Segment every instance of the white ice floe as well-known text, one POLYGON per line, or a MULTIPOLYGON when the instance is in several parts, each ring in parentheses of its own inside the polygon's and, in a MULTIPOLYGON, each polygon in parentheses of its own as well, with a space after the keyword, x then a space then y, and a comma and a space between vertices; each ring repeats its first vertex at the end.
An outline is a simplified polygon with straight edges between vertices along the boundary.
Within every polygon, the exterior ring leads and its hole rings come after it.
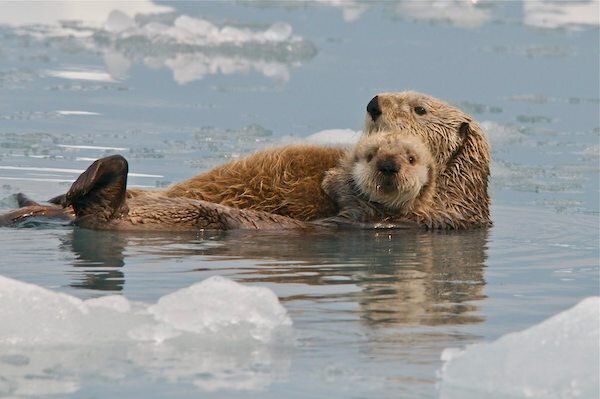
POLYGON ((224 44, 234 44, 239 45, 252 42, 257 43, 274 43, 301 39, 292 36, 292 28, 288 23, 276 22, 264 31, 256 31, 246 28, 240 28, 233 26, 218 26, 207 20, 183 15, 176 18, 173 24, 165 24, 158 22, 152 22, 145 24, 138 24, 122 12, 116 10, 111 13, 105 25, 105 29, 114 34, 119 34, 121 38, 144 36, 156 42, 171 42, 183 45, 204 46, 218 46, 224 44))
POLYGON ((518 143, 524 140, 525 136, 517 127, 509 125, 500 124, 493 121, 482 121, 481 126, 486 133, 492 149, 493 150, 500 146, 518 143))
MULTIPOLYGON (((0 15, 0 24, 16 27, 33 25, 59 28, 66 21, 76 21, 81 25, 91 27, 100 27, 114 10, 118 9, 120 13, 128 17, 133 17, 139 14, 153 14, 169 12, 173 10, 170 6, 158 5, 148 0, 139 0, 126 2, 105 0, 103 1, 59 2, 37 2, 33 4, 29 2, 7 2, 2 5, 2 11, 0 15)), ((78 31, 66 30, 61 34, 71 34, 78 31)))
POLYGON ((459 27, 466 28, 479 28, 491 19, 490 11, 477 5, 477 1, 469 0, 430 0, 428 1, 402 1, 398 3, 396 11, 399 16, 406 16, 417 20, 421 20, 437 22, 446 22, 459 27))
POLYGON ((587 26, 592 27, 600 25, 600 3, 598 0, 570 1, 536 0, 538 1, 522 1, 523 7, 524 23, 531 26, 550 29, 563 28, 573 29, 587 26))
POLYGON ((442 354, 442 358, 445 362, 441 371, 441 398, 542 398, 546 399, 559 398, 598 398, 600 393, 600 297, 591 297, 583 300, 574 307, 523 331, 505 335, 494 342, 472 345, 463 350, 455 349, 446 349, 442 354))
POLYGON ((114 82, 115 80, 106 72, 101 70, 97 70, 93 68, 84 68, 80 67, 78 68, 71 68, 60 70, 49 70, 45 71, 45 75, 47 76, 70 80, 78 80, 98 82, 114 82))
POLYGON ((226 75, 256 71, 277 81, 286 81, 290 79, 287 64, 294 64, 295 52, 301 56, 308 46, 301 37, 293 35, 291 25, 278 21, 263 30, 237 27, 232 25, 217 25, 209 20, 182 15, 176 18, 172 23, 154 22, 140 23, 116 9, 108 17, 101 34, 109 44, 104 58, 110 73, 116 78, 125 76, 132 62, 113 48, 126 49, 129 58, 140 58, 148 66, 153 68, 166 67, 172 70, 174 78, 178 83, 183 84, 200 79, 207 75, 220 73, 226 75), (148 53, 148 48, 161 50, 148 53))
POLYGON ((306 137, 305 140, 310 143, 322 145, 351 145, 355 144, 362 133, 361 131, 356 131, 349 129, 327 129, 312 134, 306 137))
POLYGON ((111 379, 120 380, 128 375, 150 374, 174 383, 188 382, 208 391, 223 388, 230 390, 262 390, 289 369, 289 345, 293 343, 291 333, 291 320, 273 292, 266 288, 245 286, 221 277, 213 277, 163 297, 154 305, 130 301, 122 296, 112 296, 83 300, 34 285, 0 276, 0 397, 33 396, 43 394, 66 394, 76 392, 85 380, 111 379))
POLYGON ((100 113, 96 112, 89 111, 71 110, 58 110, 56 111, 59 115, 68 116, 96 116, 101 115, 100 113))
POLYGON ((291 327, 291 320, 273 292, 263 287, 247 287, 221 277, 214 277, 163 297, 154 305, 131 303, 123 296, 110 296, 99 299, 83 300, 64 294, 54 292, 41 287, 0 276, 0 344, 36 345, 45 344, 86 344, 104 341, 136 339, 141 336, 143 340, 163 341, 161 334, 168 330, 171 338, 188 332, 198 336, 231 340, 255 340, 261 342, 269 342, 274 331, 283 326, 291 327), (152 332, 159 334, 155 339, 152 332))

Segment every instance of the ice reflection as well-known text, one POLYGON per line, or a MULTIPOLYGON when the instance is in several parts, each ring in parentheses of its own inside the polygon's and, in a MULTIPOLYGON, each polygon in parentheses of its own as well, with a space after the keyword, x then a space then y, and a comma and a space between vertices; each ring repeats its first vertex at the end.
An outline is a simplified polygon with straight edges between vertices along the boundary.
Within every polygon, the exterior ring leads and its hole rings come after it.
POLYGON ((227 75, 257 72, 277 82, 287 82, 290 78, 289 69, 311 59, 316 53, 316 48, 309 42, 294 34, 291 25, 278 21, 267 27, 253 29, 235 25, 218 25, 205 19, 173 14, 155 15, 173 10, 169 7, 155 6, 151 3, 141 2, 139 8, 134 7, 138 2, 103 3, 90 9, 71 4, 54 8, 47 14, 35 13, 26 17, 27 8, 13 4, 3 9, 0 25, 9 25, 14 33, 61 44, 67 42, 75 48, 102 53, 106 71, 89 70, 85 68, 46 71, 45 75, 59 78, 110 83, 116 81, 126 79, 133 63, 140 62, 151 68, 165 68, 171 70, 175 81, 182 84, 201 79, 208 75, 220 74, 227 75))
POLYGON ((8 2, 2 4, 2 13, 0 13, 0 25, 6 25, 17 28, 37 26, 41 32, 54 32, 58 35, 75 34, 89 34, 83 28, 100 28, 113 10, 118 9, 123 13, 132 17, 139 14, 150 14, 170 12, 174 9, 168 6, 158 5, 148 0, 136 0, 135 2, 109 1, 79 2, 72 2, 52 1, 44 2, 30 1, 8 2), (77 29, 68 29, 69 23, 77 29))
POLYGON ((523 1, 524 24, 536 27, 553 29, 560 28, 573 28, 585 26, 600 26, 600 4, 597 0, 561 2, 555 1, 542 0, 538 1, 523 1))
POLYGON ((170 69, 176 81, 181 84, 200 79, 207 75, 220 73, 226 75, 256 71, 269 78, 282 82, 289 80, 288 67, 313 57, 316 51, 312 45, 301 38, 292 34, 292 28, 289 24, 278 22, 263 30, 253 30, 229 25, 218 26, 207 20, 182 15, 174 19, 172 23, 158 22, 151 19, 147 22, 139 22, 118 11, 114 11, 109 17, 103 30, 97 31, 93 38, 95 44, 106 50, 104 58, 108 71, 118 76, 125 76, 132 60, 140 60, 149 67, 170 69))
MULTIPOLYGON (((341 10, 344 22, 353 22, 361 18, 369 10, 378 8, 389 9, 398 17, 434 23, 445 23, 462 28, 478 28, 493 21, 505 22, 511 19, 506 13, 506 2, 497 0, 399 0, 395 2, 364 0, 316 0, 300 2, 272 1, 255 0, 245 3, 258 5, 262 7, 269 6, 279 6, 289 8, 298 7, 299 2, 304 6, 327 7, 337 8, 341 10)), ((551 29, 591 27, 600 25, 600 3, 596 0, 561 1, 551 0, 522 0, 523 15, 522 24, 529 26, 551 29)))
POLYGON ((446 22, 459 27, 466 28, 478 28, 491 20, 490 11, 477 6, 477 1, 467 0, 435 0, 433 1, 402 1, 397 6, 396 11, 399 16, 406 16, 413 19, 435 22, 446 22))
MULTIPOLYGON (((293 300, 347 300, 358 304, 358 317, 369 325, 431 325, 476 323, 482 321, 476 302, 484 298, 483 289, 485 285, 483 269, 486 258, 487 230, 478 230, 469 232, 439 233, 422 233, 395 231, 344 231, 309 234, 289 233, 275 237, 270 233, 209 233, 199 241, 194 235, 166 236, 155 233, 137 234, 111 233, 112 240, 103 240, 102 246, 84 245, 72 249, 86 263, 114 261, 125 253, 160 253, 162 257, 181 259, 200 256, 192 263, 196 265, 200 259, 205 263, 202 267, 212 268, 210 261, 249 259, 257 268, 243 270, 241 280, 248 283, 300 284, 307 287, 302 295, 294 295, 293 300), (124 236, 128 245, 123 247, 124 236)), ((65 242, 65 249, 73 242, 96 242, 95 235, 101 236, 106 233, 75 229, 71 242, 65 242), (77 235, 86 235, 78 240, 77 235)), ((99 289, 94 279, 87 276, 88 288, 99 289)), ((89 267, 84 273, 96 273, 89 267)), ((78 277, 77 286, 83 287, 78 277)))

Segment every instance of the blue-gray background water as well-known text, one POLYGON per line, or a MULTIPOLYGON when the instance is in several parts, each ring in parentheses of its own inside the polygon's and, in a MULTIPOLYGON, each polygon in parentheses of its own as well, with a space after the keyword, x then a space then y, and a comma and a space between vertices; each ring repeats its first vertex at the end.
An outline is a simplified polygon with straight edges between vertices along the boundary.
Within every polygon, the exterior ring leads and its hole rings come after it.
POLYGON ((123 234, 93 232, 58 226, 0 230, 0 274, 84 299, 117 293, 135 301, 155 302, 159 297, 215 275, 272 289, 290 314, 297 339, 291 348, 274 349, 240 378, 232 361, 230 384, 216 373, 177 373, 177 359, 152 372, 138 365, 117 375, 76 373, 59 367, 20 382, 8 380, 6 391, 15 393, 20 384, 41 384, 40 392, 103 398, 124 392, 130 397, 369 397, 431 397, 439 394, 437 384, 441 350, 489 340, 535 324, 589 296, 599 294, 599 194, 600 76, 598 2, 442 1, 361 2, 360 1, 248 2, 1 3, 0 12, 0 210, 16 206, 10 195, 20 191, 42 201, 67 190, 74 178, 96 158, 121 152, 130 161, 130 185, 160 188, 263 147, 297 142, 346 141, 360 133, 367 101, 379 91, 417 90, 439 97, 470 113, 486 130, 492 149, 491 182, 494 227, 488 230, 444 233, 375 231, 310 234, 283 233, 123 234), (58 382, 44 391, 43 381, 58 382))

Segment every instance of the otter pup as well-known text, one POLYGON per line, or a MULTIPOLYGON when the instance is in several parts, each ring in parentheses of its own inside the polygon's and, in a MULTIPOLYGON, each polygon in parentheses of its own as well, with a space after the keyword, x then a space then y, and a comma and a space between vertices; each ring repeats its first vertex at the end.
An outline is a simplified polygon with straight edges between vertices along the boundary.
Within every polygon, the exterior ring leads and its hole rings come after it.
MULTIPOLYGON (((80 175, 66 194, 60 198, 61 206, 74 210, 74 224, 83 227, 101 230, 152 230, 171 231, 209 229, 216 230, 247 229, 306 229, 318 226, 325 226, 380 221, 387 215, 401 215, 420 206, 425 206, 430 199, 434 186, 432 161, 424 145, 414 138, 402 138, 392 135, 379 135, 362 139, 355 148, 349 149, 339 165, 328 172, 323 182, 323 202, 328 206, 336 206, 342 209, 336 218, 324 219, 313 225, 283 216, 265 212, 233 208, 214 203, 188 198, 171 198, 159 195, 128 195, 126 190, 128 167, 127 161, 120 154, 97 160, 80 175)), ((15 224, 32 216, 52 216, 60 213, 56 207, 44 207, 20 195, 17 199, 22 209, 0 217, 0 224, 8 225, 4 221, 12 220, 15 224)), ((69 211, 59 215, 68 219, 69 211)))
POLYGON ((418 138, 409 136, 403 137, 390 132, 361 138, 356 146, 349 150, 341 160, 340 165, 327 171, 322 183, 323 190, 334 200, 340 209, 338 215, 329 221, 378 222, 394 217, 398 217, 429 207, 435 190, 435 166, 428 150, 418 138))

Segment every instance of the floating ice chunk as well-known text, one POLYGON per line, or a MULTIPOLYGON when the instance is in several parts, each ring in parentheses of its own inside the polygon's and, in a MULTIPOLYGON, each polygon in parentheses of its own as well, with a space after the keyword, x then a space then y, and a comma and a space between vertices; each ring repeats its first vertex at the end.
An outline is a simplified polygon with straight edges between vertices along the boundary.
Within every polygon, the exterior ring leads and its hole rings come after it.
POLYGON ((292 35, 292 28, 288 23, 277 22, 272 25, 264 32, 263 36, 265 41, 269 41, 280 42, 285 41, 290 39, 292 35))
MULTIPOLYGON (((7 2, 2 5, 2 11, 0 15, 0 24, 17 27, 24 26, 47 26, 61 26, 64 21, 79 21, 86 26, 99 26, 117 10, 120 13, 131 17, 136 15, 172 12, 173 8, 169 6, 155 4, 148 0, 124 1, 107 1, 61 2, 38 2, 34 6, 27 2, 7 2)), ((62 30, 55 32, 65 34, 70 31, 62 30)))
POLYGON ((447 349, 442 353, 442 358, 445 362, 441 371, 441 398, 503 398, 520 397, 549 399, 554 398, 599 398, 600 376, 599 356, 600 352, 600 297, 591 297, 582 301, 574 307, 524 331, 505 335, 493 343, 479 344, 468 346, 465 350, 447 349))
POLYGON ((108 296, 84 301, 68 295, 54 292, 41 287, 0 276, 0 344, 22 345, 87 344, 110 341, 134 340, 162 342, 185 333, 195 333, 200 340, 207 337, 230 340, 253 340, 261 342, 269 342, 274 331, 280 327, 291 326, 291 320, 273 292, 266 288, 244 286, 221 277, 212 277, 202 282, 163 297, 154 305, 139 304, 135 306, 122 296, 108 296))
POLYGON ((275 340, 275 332, 289 330, 291 320, 273 292, 266 288, 244 286, 221 277, 214 277, 163 297, 154 305, 132 302, 121 296, 107 296, 83 301, 69 295, 54 292, 41 287, 0 276, 0 397, 36 396, 51 394, 69 394, 79 390, 82 380, 96 381, 100 379, 121 380, 127 375, 143 371, 171 381, 192 383, 202 390, 254 390, 263 388, 286 373, 289 363, 285 340, 275 340))
POLYGON ((273 292, 266 288, 244 286, 219 276, 215 276, 190 287, 162 297, 156 305, 150 306, 149 311, 157 320, 166 324, 177 330, 204 334, 208 333, 212 335, 227 339, 244 339, 249 337, 262 342, 270 341, 272 331, 279 326, 291 326, 291 320, 273 292))
POLYGON ((445 22, 463 28, 477 28, 488 22, 491 18, 490 11, 479 7, 471 0, 434 0, 430 1, 409 1, 399 2, 397 6, 397 13, 401 16, 405 15, 417 20, 422 20, 436 22, 445 22))
POLYGON ((130 305, 125 298, 108 297, 101 300, 95 299, 86 301, 64 294, 54 292, 41 287, 0 276, 0 340, 0 344, 25 345, 85 344, 110 340, 119 340, 125 338, 124 331, 134 325, 136 317, 126 313, 130 305))
POLYGON ((129 30, 112 30, 113 33, 122 33, 122 37, 140 36, 149 38, 156 42, 185 44, 196 46, 218 46, 226 44, 233 44, 240 45, 248 43, 279 43, 289 41, 297 41, 302 39, 292 36, 292 28, 288 23, 278 22, 263 31, 256 31, 246 28, 241 28, 227 25, 220 27, 205 19, 195 18, 185 15, 180 15, 171 26, 156 22, 151 22, 138 27, 128 26, 129 30))
POLYGON ((592 0, 572 2, 560 2, 543 0, 534 2, 524 1, 523 4, 524 24, 537 27, 553 29, 560 28, 567 28, 571 29, 589 26, 591 27, 600 25, 600 20, 598 16, 600 12, 600 3, 596 0, 592 0))
POLYGON ((101 115, 100 113, 88 111, 67 110, 57 110, 56 113, 63 116, 92 116, 101 115))
POLYGON ((70 80, 79 80, 101 82, 114 82, 114 79, 106 72, 89 68, 69 68, 71 69, 57 70, 47 70, 45 73, 46 76, 65 79, 70 80))
POLYGON ((497 123, 492 121, 485 121, 480 124, 485 131, 493 149, 500 146, 522 142, 525 136, 516 127, 497 123))
POLYGON ((121 11, 117 10, 113 10, 109 15, 104 25, 104 29, 109 32, 118 33, 135 26, 134 20, 129 16, 121 11))
POLYGON ((352 145, 356 143, 362 132, 349 129, 327 129, 312 134, 306 137, 306 142, 317 144, 352 145))
POLYGON ((592 145, 585 148, 582 152, 583 156, 587 158, 600 158, 600 145, 596 144, 597 145, 592 145))

